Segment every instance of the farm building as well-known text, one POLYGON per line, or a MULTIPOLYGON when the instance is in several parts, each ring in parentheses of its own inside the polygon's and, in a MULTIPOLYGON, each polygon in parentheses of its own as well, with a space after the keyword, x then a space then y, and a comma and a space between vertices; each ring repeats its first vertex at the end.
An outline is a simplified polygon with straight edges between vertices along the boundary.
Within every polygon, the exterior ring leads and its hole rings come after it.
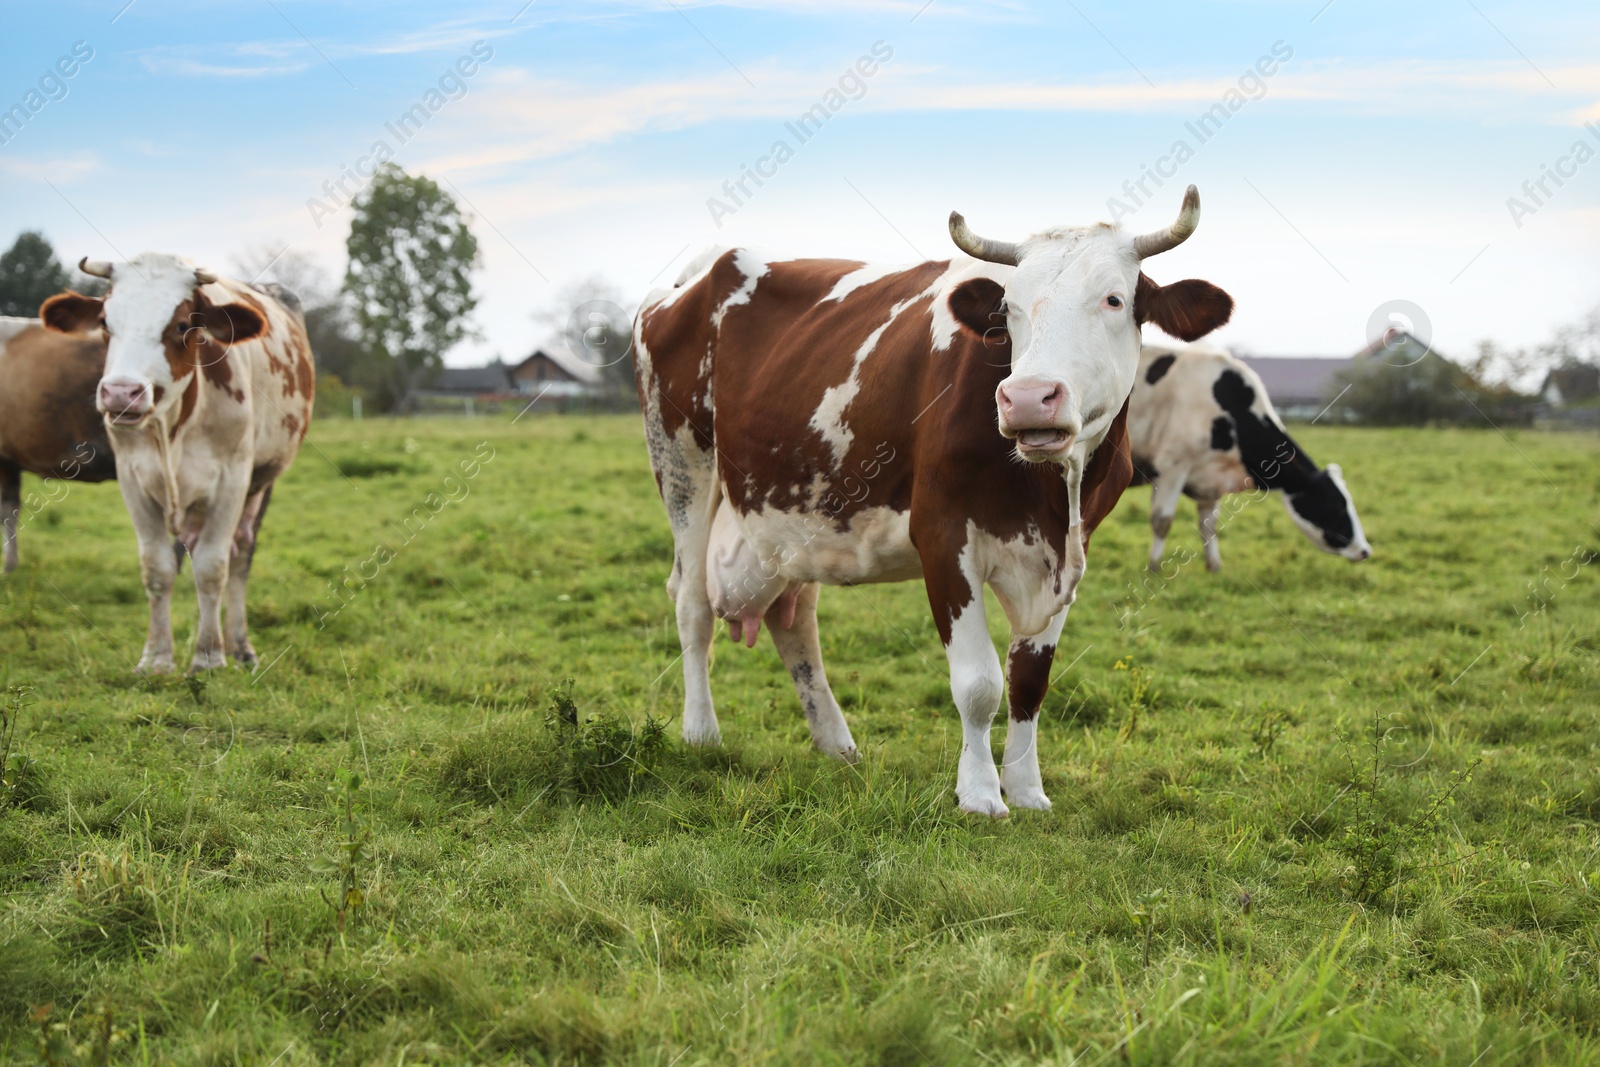
POLYGON ((564 346, 553 343, 535 349, 526 359, 509 369, 513 390, 525 394, 545 394, 553 396, 583 396, 595 392, 601 381, 600 369, 587 362, 572 355, 564 346))
POLYGON ((445 367, 433 382, 419 392, 419 398, 439 406, 440 402, 465 404, 470 411, 473 403, 487 403, 524 396, 538 396, 555 402, 592 397, 598 392, 601 379, 598 369, 571 354, 559 344, 547 344, 536 349, 521 362, 511 365, 498 360, 480 367, 445 367))
POLYGON ((497 361, 480 367, 445 367, 429 386, 419 392, 423 397, 459 399, 468 397, 479 398, 502 395, 514 391, 509 374, 509 369, 503 362, 497 361))
POLYGON ((1338 379, 1340 373, 1352 368, 1353 360, 1347 357, 1269 357, 1240 355, 1240 359, 1260 376, 1278 412, 1286 419, 1309 419, 1317 416, 1342 387, 1338 379))
POLYGON ((1600 394, 1600 368, 1590 364, 1572 361, 1552 369, 1547 374, 1538 391, 1539 399, 1554 407, 1561 407, 1590 400, 1600 394))

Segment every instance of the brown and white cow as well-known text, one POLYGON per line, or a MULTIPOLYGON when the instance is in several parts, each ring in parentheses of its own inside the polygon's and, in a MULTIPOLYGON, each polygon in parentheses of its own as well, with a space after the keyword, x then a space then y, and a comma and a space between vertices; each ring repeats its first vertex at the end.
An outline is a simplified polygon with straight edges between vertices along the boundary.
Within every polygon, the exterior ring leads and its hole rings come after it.
POLYGON ((1191 280, 1161 287, 1141 272, 1141 261, 1185 240, 1198 224, 1199 200, 1192 186, 1174 226, 1137 237, 1105 224, 1047 230, 1016 245, 979 238, 953 213, 951 235, 969 257, 893 269, 840 260, 768 260, 741 248, 695 263, 674 289, 650 294, 637 317, 634 348, 649 454, 676 544, 668 591, 675 599, 685 681, 683 735, 691 745, 720 742, 707 671, 714 607, 748 633, 750 620, 763 617, 796 687, 816 748, 849 761, 856 744, 824 677, 816 622, 817 585, 924 579, 964 731, 956 793, 962 810, 1004 816, 1007 804, 1047 809, 1035 745, 1035 717, 1045 695, 1051 658, 1084 569, 1088 538, 1130 481, 1125 408, 1138 362, 1141 322, 1192 340, 1227 320, 1232 299, 1209 283, 1191 280), (984 619, 983 584, 992 587, 1014 630, 1008 661, 1011 717, 1002 767, 997 771, 988 738, 1005 680, 984 619))
POLYGON ((170 538, 179 538, 192 558, 199 603, 199 626, 191 673, 225 664, 221 608, 225 586, 227 599, 226 651, 239 665, 253 667, 258 660, 247 635, 245 590, 256 539, 274 482, 294 460, 311 418, 315 373, 299 302, 285 289, 221 278, 173 255, 145 253, 125 263, 82 262, 79 269, 113 282, 104 299, 69 293, 49 299, 40 314, 49 328, 71 332, 99 326, 109 342, 106 365, 96 401, 109 429, 119 483, 138 538, 143 582, 150 607, 149 634, 137 669, 158 674, 174 669, 170 603, 177 565, 170 538))
POLYGON ((11 573, 18 565, 17 531, 22 520, 22 474, 26 472, 47 479, 46 499, 57 481, 101 482, 115 478, 115 465, 104 424, 95 406, 96 385, 103 372, 106 355, 105 339, 97 330, 68 336, 45 329, 37 318, 0 317, 0 537, 3 541, 3 573, 11 573))
POLYGON ((1145 345, 1130 403, 1128 423, 1137 484, 1152 484, 1150 570, 1159 570, 1179 496, 1188 495, 1196 501, 1206 567, 1214 572, 1222 566, 1217 540, 1219 500, 1224 496, 1255 489, 1280 492, 1291 520, 1320 550, 1354 561, 1366 560, 1372 552, 1337 463, 1320 470, 1286 430, 1256 372, 1228 353, 1209 348, 1145 345))

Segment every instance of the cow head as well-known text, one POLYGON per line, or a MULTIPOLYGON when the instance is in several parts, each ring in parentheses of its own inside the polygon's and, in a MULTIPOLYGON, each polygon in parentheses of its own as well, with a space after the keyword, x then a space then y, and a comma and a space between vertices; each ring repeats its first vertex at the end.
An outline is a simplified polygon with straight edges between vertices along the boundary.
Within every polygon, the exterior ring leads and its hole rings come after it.
POLYGON ((1052 229, 1016 244, 975 236, 959 213, 952 213, 949 226, 956 245, 977 259, 1015 267, 1003 283, 988 277, 971 278, 954 287, 949 296, 950 311, 962 327, 995 347, 1010 346, 1011 372, 995 392, 1000 433, 1016 443, 1017 455, 1030 462, 1068 462, 1078 441, 1098 443, 1130 392, 1139 361, 1140 327, 1146 320, 1185 340, 1195 340, 1228 321, 1233 301, 1223 290, 1198 279, 1159 286, 1141 271, 1142 260, 1180 245, 1196 228, 1199 217, 1198 192, 1190 185, 1176 223, 1152 234, 1130 235, 1109 224, 1052 229))
POLYGON ((79 266, 84 273, 112 280, 112 287, 102 299, 69 292, 52 297, 41 306, 40 317, 46 327, 63 332, 103 328, 108 342, 106 369, 98 388, 97 407, 114 426, 140 426, 178 404, 194 373, 225 357, 228 346, 256 338, 266 325, 257 311, 241 303, 214 303, 205 290, 218 278, 173 255, 145 253, 122 265, 84 259, 79 266))
POLYGON ((1372 553, 1339 466, 1330 464, 1297 490, 1285 492, 1283 496, 1285 506, 1292 520, 1312 543, 1324 551, 1357 562, 1366 560, 1372 553))

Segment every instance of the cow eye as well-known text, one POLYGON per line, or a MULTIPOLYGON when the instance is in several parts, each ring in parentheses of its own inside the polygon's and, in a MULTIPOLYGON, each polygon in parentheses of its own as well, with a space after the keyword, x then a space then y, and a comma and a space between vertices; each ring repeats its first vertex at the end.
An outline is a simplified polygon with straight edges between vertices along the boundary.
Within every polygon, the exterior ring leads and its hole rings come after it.
POLYGON ((1105 302, 1108 307, 1112 309, 1119 309, 1123 306, 1123 302, 1122 298, 1114 294, 1107 296, 1105 302))

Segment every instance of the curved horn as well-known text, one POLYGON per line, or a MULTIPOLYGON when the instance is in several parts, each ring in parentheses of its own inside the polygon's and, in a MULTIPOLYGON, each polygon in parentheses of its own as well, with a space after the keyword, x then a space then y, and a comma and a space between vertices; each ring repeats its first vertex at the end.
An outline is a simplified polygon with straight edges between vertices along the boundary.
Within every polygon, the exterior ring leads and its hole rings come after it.
POLYGON ((78 265, 79 271, 87 275, 108 279, 112 277, 113 264, 108 261, 90 260, 86 257, 82 257, 78 265))
POLYGON ((1178 218, 1172 225, 1160 231, 1136 236, 1132 245, 1138 258, 1143 259, 1169 250, 1183 243, 1197 228, 1200 214, 1200 206, 1197 188, 1191 184, 1187 188, 1178 218))
POLYGON ((955 244, 963 251, 977 259, 1016 267, 1020 258, 1017 244, 983 238, 973 233, 959 212, 952 211, 949 220, 949 230, 955 244))
POLYGON ((211 284, 218 281, 218 276, 212 272, 198 268, 196 268, 194 272, 197 285, 202 285, 211 284))

